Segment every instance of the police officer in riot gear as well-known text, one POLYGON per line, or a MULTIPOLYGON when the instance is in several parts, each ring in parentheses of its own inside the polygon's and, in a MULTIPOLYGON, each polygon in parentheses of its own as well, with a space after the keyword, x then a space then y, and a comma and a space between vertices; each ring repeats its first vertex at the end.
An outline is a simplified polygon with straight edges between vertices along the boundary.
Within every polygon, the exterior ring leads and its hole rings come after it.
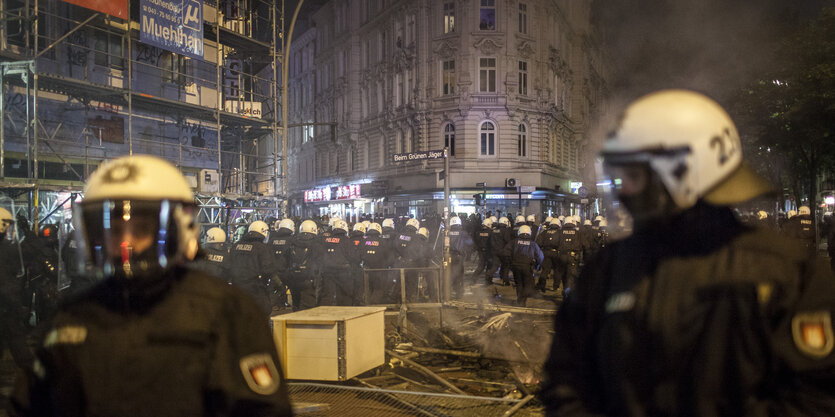
POLYGON ((473 274, 473 284, 478 283, 478 279, 475 277, 483 276, 490 267, 491 255, 491 249, 490 244, 492 232, 492 220, 489 218, 485 218, 474 237, 474 241, 477 251, 477 266, 473 274))
POLYGON ((34 364, 21 376, 11 402, 13 416, 122 416, 129 415, 168 416, 199 415, 232 416, 291 415, 290 404, 273 341, 257 305, 245 293, 217 279, 183 267, 198 251, 194 198, 186 180, 173 165, 156 157, 135 155, 104 162, 89 179, 77 218, 90 263, 105 279, 85 293, 61 307, 42 340, 34 364))
POLYGON ((640 98, 628 106, 602 147, 602 166, 621 205, 632 215, 634 234, 607 246, 585 269, 556 315, 555 336, 541 393, 547 415, 696 416, 831 416, 835 407, 835 375, 831 317, 835 308, 835 281, 824 262, 771 230, 742 225, 729 207, 770 192, 770 184, 743 163, 739 136, 731 118, 716 102, 700 94, 683 90, 664 90, 640 98))
POLYGON ((510 285, 508 277, 510 266, 510 259, 505 254, 504 248, 512 239, 510 224, 508 217, 501 217, 491 232, 490 248, 491 246, 491 265, 486 274, 487 285, 492 285, 493 276, 498 270, 503 285, 510 285))
POLYGON ((461 219, 455 215, 450 218, 449 243, 451 267, 451 284, 454 297, 459 298, 463 297, 464 293, 464 260, 475 244, 467 232, 462 228, 461 219))
MULTIPOLYGON (((361 262, 361 258, 352 263, 351 274, 351 278, 353 289, 352 295, 353 305, 362 305, 364 294, 364 283, 361 262)), ((365 222, 357 222, 353 227, 349 236, 352 244, 354 245, 356 254, 360 256, 361 250, 360 245, 363 243, 367 229, 365 222)))
POLYGON ((797 215, 790 218, 786 223, 784 227, 784 231, 787 236, 799 240, 802 246, 811 252, 816 252, 816 231, 814 221, 811 215, 810 207, 806 206, 799 206, 797 215))
POLYGON ((269 233, 269 226, 264 222, 259 220, 251 223, 246 234, 236 243, 230 249, 228 268, 231 273, 231 283, 240 287, 250 294, 267 314, 271 313, 273 305, 271 295, 278 286, 277 282, 278 266, 273 249, 266 243, 269 233))
POLYGON ((230 282, 230 272, 228 269, 229 253, 229 249, 226 243, 226 232, 219 227, 214 227, 207 230, 202 248, 204 253, 202 255, 198 252, 198 258, 189 264, 190 267, 201 271, 209 275, 215 276, 225 281, 230 282))
POLYGON ((546 291, 547 279, 553 275, 553 281, 552 288, 555 292, 559 286, 561 279, 558 266, 560 262, 558 251, 562 236, 559 219, 552 218, 546 230, 541 231, 536 242, 542 251, 544 255, 538 282, 536 284, 537 289, 542 292, 546 291))
POLYGON ((519 229, 517 238, 508 243, 504 250, 506 251, 506 257, 510 258, 514 279, 516 283, 517 305, 522 307, 526 306, 526 300, 530 297, 535 295, 533 275, 534 269, 539 269, 543 261, 544 256, 536 242, 531 239, 531 230, 529 225, 522 225, 519 229))
POLYGON ((317 303, 316 294, 320 282, 319 277, 321 256, 323 252, 322 243, 318 235, 318 227, 314 220, 303 220, 299 227, 299 232, 291 241, 288 257, 290 274, 287 284, 290 290, 292 299, 292 307, 293 311, 315 307, 317 303))
POLYGON ((295 229, 295 223, 291 218, 286 218, 275 222, 275 230, 270 233, 269 243, 274 251, 275 255, 278 275, 281 285, 277 286, 277 291, 274 292, 274 304, 286 305, 288 300, 286 295, 287 289, 287 285, 285 281, 288 280, 290 272, 289 249, 291 244, 293 233, 295 229))
MULTIPOLYGON (((381 236, 382 228, 379 223, 374 222, 369 224, 365 237, 359 248, 359 254, 362 261, 362 267, 365 269, 383 269, 391 266, 393 261, 392 251, 390 246, 386 245, 381 236)), ((386 292, 390 287, 387 281, 390 275, 389 271, 366 271, 368 278, 369 303, 378 303, 392 300, 385 300, 386 292)))
MULTIPOLYGON (((417 237, 417 232, 420 227, 419 221, 413 218, 409 218, 401 232, 397 237, 394 244, 394 249, 397 259, 395 265, 399 268, 411 268, 418 267, 419 263, 423 256, 423 250, 422 243, 417 237)), ((406 284, 406 296, 413 300, 417 293, 419 273, 413 271, 405 271, 406 284)), ((394 289, 399 293, 400 289, 399 278, 394 289)))
MULTIPOLYGON (((574 216, 570 216, 565 218, 565 223, 560 231, 557 260, 558 258, 556 275, 560 280, 562 284, 561 295, 563 299, 567 293, 573 287, 575 279, 579 273, 581 256, 584 246, 580 233, 575 224, 574 216)), ((558 284, 555 278, 554 289, 556 290, 558 284)))
POLYGON ((352 241, 348 236, 348 225, 344 220, 338 219, 334 223, 330 236, 324 238, 322 263, 321 286, 317 295, 318 305, 325 305, 348 306, 353 305, 354 284, 351 271, 354 263, 358 263, 357 250, 352 241))

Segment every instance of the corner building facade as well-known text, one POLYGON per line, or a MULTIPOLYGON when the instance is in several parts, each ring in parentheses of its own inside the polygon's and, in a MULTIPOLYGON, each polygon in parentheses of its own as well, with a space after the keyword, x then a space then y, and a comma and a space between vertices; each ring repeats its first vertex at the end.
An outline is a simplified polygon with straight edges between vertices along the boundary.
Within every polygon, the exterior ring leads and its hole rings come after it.
POLYGON ((301 215, 337 214, 351 218, 360 214, 415 215, 443 212, 444 160, 395 162, 394 154, 449 148, 452 211, 473 213, 483 210, 532 213, 573 214, 585 207, 576 193, 581 182, 592 188, 594 175, 589 150, 589 131, 597 115, 605 111, 606 67, 590 23, 590 0, 331 0, 312 15, 311 27, 292 40, 289 85, 288 177, 291 193, 291 213, 301 215), (484 196, 479 207, 474 194, 484 196))

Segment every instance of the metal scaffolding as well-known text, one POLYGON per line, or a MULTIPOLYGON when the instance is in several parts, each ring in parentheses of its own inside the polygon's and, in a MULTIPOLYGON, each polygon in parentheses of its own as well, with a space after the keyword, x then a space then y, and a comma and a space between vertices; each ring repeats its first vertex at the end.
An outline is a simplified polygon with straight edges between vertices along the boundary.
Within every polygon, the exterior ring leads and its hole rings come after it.
POLYGON ((283 188, 280 72, 283 58, 284 0, 204 0, 203 17, 204 53, 201 61, 139 42, 139 0, 132 0, 128 19, 122 19, 56 0, 1 0, 0 7, 0 114, 0 193, 24 205, 33 224, 56 219, 43 217, 54 209, 40 202, 53 202, 81 190, 86 179, 102 161, 134 153, 148 153, 163 157, 177 165, 195 189, 201 222, 208 226, 225 225, 245 215, 249 220, 279 216, 286 192, 283 188))

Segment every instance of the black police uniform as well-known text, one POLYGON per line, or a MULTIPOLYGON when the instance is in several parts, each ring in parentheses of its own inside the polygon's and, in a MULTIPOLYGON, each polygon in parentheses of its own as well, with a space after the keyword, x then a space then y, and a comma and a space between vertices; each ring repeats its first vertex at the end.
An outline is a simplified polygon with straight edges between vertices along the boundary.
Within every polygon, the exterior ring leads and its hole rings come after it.
POLYGON ((457 298, 463 297, 464 291, 464 260, 466 256, 471 250, 474 244, 472 239, 467 232, 463 229, 461 225, 452 225, 448 233, 449 239, 451 270, 451 284, 453 295, 457 298))
MULTIPOLYGON (((420 260, 423 256, 423 244, 417 237, 417 230, 412 226, 405 226, 394 242, 394 251, 396 255, 396 266, 400 268, 411 268, 418 267, 420 260)), ((407 271, 404 273, 406 281, 405 285, 407 298, 414 300, 417 294, 419 273, 415 271, 407 271)), ((395 283, 396 294, 400 294, 400 283, 398 277, 395 283)))
POLYGON ((264 242, 265 236, 255 231, 250 231, 231 247, 228 266, 232 277, 231 282, 250 294, 268 315, 272 309, 272 303, 270 297, 270 281, 278 270, 273 250, 264 242))
MULTIPOLYGON (((563 295, 572 288, 579 273, 580 266, 579 265, 583 248, 583 244, 578 229, 571 223, 566 223, 561 230, 558 251, 557 276, 561 280, 563 287, 563 295)), ((554 286, 556 290, 558 284, 555 279, 554 286)))
POLYGON ((736 221, 730 209, 699 203, 665 224, 635 231, 634 235, 603 248, 595 262, 585 268, 577 284, 557 313, 554 341, 545 367, 546 375, 541 394, 548 415, 689 416, 835 416, 835 361, 831 315, 835 312, 835 281, 824 262, 769 230, 750 228, 736 221))
POLYGON ((473 281, 478 282, 475 277, 482 276, 490 268, 491 252, 490 242, 492 233, 492 229, 483 225, 480 225, 477 232, 474 236, 475 245, 477 249, 478 263, 473 275, 473 281))
POLYGON ((130 280, 112 278, 104 281, 79 298, 70 302, 57 314, 38 351, 35 363, 22 377, 12 398, 12 416, 139 416, 158 417, 173 416, 288 416, 292 413, 275 346, 260 310, 244 292, 198 271, 175 268, 152 279, 130 280))
POLYGON ((544 255, 536 242, 531 239, 529 234, 524 234, 511 241, 505 248, 505 256, 511 259, 511 266, 516 284, 517 305, 524 307, 528 297, 535 295, 533 272, 535 268, 539 268, 543 261, 544 255))
MULTIPOLYGON (((362 261, 362 267, 365 269, 384 269, 390 267, 393 261, 393 254, 390 246, 386 245, 381 236, 376 230, 369 230, 359 247, 359 255, 362 261)), ((390 286, 390 271, 366 271, 368 279, 368 298, 370 303, 376 303, 394 301, 385 299, 390 286)))
POLYGON ((317 286, 319 282, 320 263, 323 250, 321 238, 317 234, 303 232, 295 236, 291 241, 291 246, 289 250, 289 263, 290 275, 287 284, 290 289, 292 300, 292 307, 294 311, 315 307, 317 286))
POLYGON ((290 270, 289 249, 291 245, 292 235, 293 231, 286 228, 281 228, 277 231, 271 232, 269 237, 268 242, 273 249, 275 254, 278 276, 281 284, 274 294, 274 305, 278 303, 283 305, 287 302, 286 298, 287 282, 289 279, 290 270))
POLYGON ((202 253, 199 257, 188 264, 188 267, 201 271, 209 275, 214 276, 226 282, 231 282, 231 276, 228 268, 229 258, 229 250, 225 243, 221 242, 203 244, 202 253))
POLYGON ((360 259, 356 256, 357 250, 352 241, 342 229, 334 229, 329 236, 324 238, 322 263, 321 286, 317 295, 317 305, 324 305, 348 306, 353 305, 354 283, 352 279, 351 269, 354 263, 358 263, 360 259))
POLYGON ((556 291, 559 286, 560 277, 558 272, 559 256, 558 250, 562 235, 559 225, 554 224, 539 233, 537 242, 544 254, 544 259, 541 269, 539 279, 536 285, 539 290, 544 292, 546 288, 548 278, 553 275, 553 280, 552 289, 556 291))
MULTIPOLYGON (((29 365, 33 357, 26 343, 27 330, 24 324, 29 311, 24 300, 23 277, 20 265, 20 256, 17 245, 6 240, 4 234, 0 234, 0 280, 0 337, 9 349, 17 367, 23 367, 29 365)), ((0 347, 0 356, 2 356, 4 346, 0 347)))
POLYGON ((352 305, 364 305, 364 282, 361 263, 361 245, 364 241, 365 237, 363 232, 358 230, 352 230, 349 235, 350 241, 355 246, 354 256, 358 256, 360 257, 351 263, 351 278, 353 290, 352 293, 352 305))
POLYGON ((803 247, 810 251, 816 251, 815 243, 816 239, 816 234, 814 221, 811 215, 806 214, 794 216, 785 223, 783 229, 786 235, 800 241, 803 247))
POLYGON ((510 267, 510 259, 504 255, 504 248, 512 239, 510 228, 507 225, 499 223, 491 232, 491 238, 490 242, 491 252, 491 265, 488 269, 486 275, 486 280, 488 285, 492 284, 494 274, 498 269, 501 280, 504 285, 509 285, 508 275, 510 267))

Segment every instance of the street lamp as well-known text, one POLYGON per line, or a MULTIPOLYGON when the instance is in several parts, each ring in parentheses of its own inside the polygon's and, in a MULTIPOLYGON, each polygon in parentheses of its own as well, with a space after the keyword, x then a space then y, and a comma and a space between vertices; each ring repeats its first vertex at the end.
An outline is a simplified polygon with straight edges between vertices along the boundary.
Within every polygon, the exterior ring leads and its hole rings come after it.
POLYGON ((283 53, 282 70, 282 159, 281 163, 282 175, 282 190, 284 194, 284 200, 282 204, 282 211, 285 216, 288 216, 287 208, 288 203, 287 166, 287 148, 288 142, 287 138, 288 132, 288 107, 287 103, 288 99, 288 94, 287 90, 288 86, 289 58, 294 26, 304 0, 299 0, 290 23, 290 27, 285 40, 283 53))

